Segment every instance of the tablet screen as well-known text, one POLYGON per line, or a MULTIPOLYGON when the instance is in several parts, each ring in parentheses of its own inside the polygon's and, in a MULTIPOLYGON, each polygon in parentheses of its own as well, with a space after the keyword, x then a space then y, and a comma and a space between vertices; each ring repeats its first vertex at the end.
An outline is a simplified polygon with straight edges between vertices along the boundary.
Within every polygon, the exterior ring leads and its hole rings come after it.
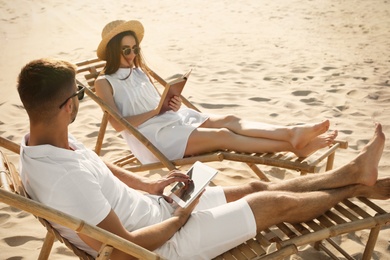
POLYGON ((204 164, 200 162, 196 162, 186 173, 190 178, 189 183, 179 182, 171 189, 171 193, 170 197, 172 197, 174 201, 178 203, 183 208, 189 205, 204 189, 210 182, 214 178, 218 171, 215 169, 204 164))

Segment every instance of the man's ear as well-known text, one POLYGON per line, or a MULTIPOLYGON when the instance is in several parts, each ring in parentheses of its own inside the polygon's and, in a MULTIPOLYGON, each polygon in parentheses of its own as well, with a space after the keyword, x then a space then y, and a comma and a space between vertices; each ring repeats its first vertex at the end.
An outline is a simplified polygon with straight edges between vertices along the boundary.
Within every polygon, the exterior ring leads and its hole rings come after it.
POLYGON ((71 98, 65 103, 64 108, 65 108, 67 112, 71 113, 73 108, 73 99, 71 98))

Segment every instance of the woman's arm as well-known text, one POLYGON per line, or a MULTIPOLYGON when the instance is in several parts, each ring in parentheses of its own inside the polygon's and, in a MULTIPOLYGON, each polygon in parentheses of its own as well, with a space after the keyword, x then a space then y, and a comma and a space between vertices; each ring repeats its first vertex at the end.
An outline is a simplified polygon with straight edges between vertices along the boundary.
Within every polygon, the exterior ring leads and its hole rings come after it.
MULTIPOLYGON (((113 96, 113 92, 112 87, 106 79, 101 78, 96 80, 94 85, 96 90, 96 94, 109 106, 115 110, 119 114, 121 114, 115 103, 113 96)), ((155 109, 145 113, 133 116, 125 117, 126 120, 131 124, 136 127, 145 122, 151 118, 157 115, 157 111, 155 109)), ((119 132, 125 129, 125 127, 114 119, 113 117, 109 117, 109 123, 113 126, 115 130, 119 132)))

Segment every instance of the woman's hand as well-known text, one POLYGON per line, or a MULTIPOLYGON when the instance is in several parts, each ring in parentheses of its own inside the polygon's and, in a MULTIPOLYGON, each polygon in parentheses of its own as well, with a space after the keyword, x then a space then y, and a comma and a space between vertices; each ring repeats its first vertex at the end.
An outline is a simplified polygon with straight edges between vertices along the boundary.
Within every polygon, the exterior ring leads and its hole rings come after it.
POLYGON ((179 97, 181 96, 173 96, 169 102, 169 106, 172 110, 176 112, 177 111, 180 109, 182 102, 181 98, 179 97))
POLYGON ((158 195, 162 195, 165 199, 167 201, 170 203, 172 202, 172 198, 163 195, 164 189, 168 186, 175 182, 182 182, 187 183, 190 179, 188 175, 184 174, 177 170, 173 170, 166 176, 158 180, 152 181, 150 184, 149 194, 158 195))

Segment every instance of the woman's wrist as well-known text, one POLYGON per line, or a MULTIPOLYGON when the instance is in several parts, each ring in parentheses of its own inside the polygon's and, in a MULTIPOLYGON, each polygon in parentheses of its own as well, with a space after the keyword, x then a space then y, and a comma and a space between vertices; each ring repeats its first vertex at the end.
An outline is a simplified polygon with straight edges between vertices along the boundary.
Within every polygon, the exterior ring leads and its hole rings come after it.
POLYGON ((152 117, 159 115, 158 114, 157 109, 158 108, 154 109, 150 112, 152 112, 152 117))

